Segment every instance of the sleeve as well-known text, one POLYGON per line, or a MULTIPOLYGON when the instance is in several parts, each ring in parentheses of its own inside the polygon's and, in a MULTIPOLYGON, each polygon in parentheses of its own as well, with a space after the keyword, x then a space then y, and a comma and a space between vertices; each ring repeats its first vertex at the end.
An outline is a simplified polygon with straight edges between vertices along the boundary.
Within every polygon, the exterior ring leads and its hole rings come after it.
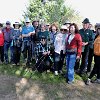
POLYGON ((82 39, 80 34, 78 34, 77 39, 77 56, 81 56, 82 48, 82 39))

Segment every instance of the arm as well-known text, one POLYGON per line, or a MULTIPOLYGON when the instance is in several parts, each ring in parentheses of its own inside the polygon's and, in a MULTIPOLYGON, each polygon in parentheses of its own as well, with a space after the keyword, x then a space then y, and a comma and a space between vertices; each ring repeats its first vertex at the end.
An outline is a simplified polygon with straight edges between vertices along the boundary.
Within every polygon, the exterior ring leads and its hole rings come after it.
POLYGON ((80 58, 81 57, 82 47, 82 39, 80 33, 77 37, 77 58, 80 58))

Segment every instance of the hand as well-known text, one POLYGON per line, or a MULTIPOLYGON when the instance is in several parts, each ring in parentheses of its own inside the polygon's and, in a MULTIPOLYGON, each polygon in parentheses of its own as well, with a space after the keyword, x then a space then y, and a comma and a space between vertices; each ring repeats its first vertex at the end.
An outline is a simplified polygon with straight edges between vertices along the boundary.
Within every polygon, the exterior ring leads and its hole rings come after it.
POLYGON ((76 59, 79 60, 80 58, 80 56, 77 56, 76 59))
POLYGON ((45 52, 44 51, 43 55, 47 55, 49 53, 45 52))
POLYGON ((47 52, 49 56, 50 52, 50 51, 47 52))
POLYGON ((88 44, 88 42, 82 42, 82 46, 84 46, 88 44))

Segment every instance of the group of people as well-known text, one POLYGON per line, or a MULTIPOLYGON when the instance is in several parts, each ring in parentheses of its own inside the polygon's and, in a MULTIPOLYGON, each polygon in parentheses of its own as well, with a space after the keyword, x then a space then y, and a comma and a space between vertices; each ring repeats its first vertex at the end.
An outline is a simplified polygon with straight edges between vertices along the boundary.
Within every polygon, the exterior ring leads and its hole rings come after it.
POLYGON ((90 23, 88 18, 85 18, 82 23, 83 24, 83 28, 79 30, 79 29, 76 23, 65 22, 59 29, 55 22, 54 24, 49 25, 51 24, 45 24, 43 23, 39 24, 39 21, 36 20, 31 23, 31 21, 27 17, 23 26, 18 22, 15 22, 11 28, 11 22, 7 21, 5 26, 4 28, 2 23, 0 23, 0 64, 4 63, 6 64, 10 63, 14 65, 20 65, 20 60, 21 54, 23 54, 23 58, 27 66, 28 65, 29 66, 32 61, 35 60, 35 64, 34 65, 36 69, 40 72, 46 71, 48 70, 53 71, 55 75, 62 74, 63 70, 64 64, 66 64, 66 71, 65 78, 66 76, 66 81, 70 84, 74 82, 74 74, 75 72, 81 76, 85 73, 89 74, 89 76, 87 80, 87 84, 90 84, 91 82, 92 77, 96 74, 97 74, 96 82, 100 83, 100 57, 99 53, 100 49, 99 41, 100 33, 100 25, 98 22, 95 26, 95 30, 91 30, 91 23, 90 23), (94 58, 94 67, 93 70, 91 66, 92 66, 93 56, 94 58), (10 55, 8 52, 10 48, 10 55))

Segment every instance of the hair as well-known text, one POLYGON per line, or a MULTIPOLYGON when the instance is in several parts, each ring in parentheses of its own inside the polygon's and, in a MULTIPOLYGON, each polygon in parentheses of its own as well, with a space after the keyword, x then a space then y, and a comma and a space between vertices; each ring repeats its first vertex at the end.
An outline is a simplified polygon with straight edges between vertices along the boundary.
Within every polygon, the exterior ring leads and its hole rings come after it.
POLYGON ((3 27, 3 25, 4 24, 0 23, 0 27, 3 27))
POLYGON ((71 25, 70 23, 69 30, 70 33, 70 27, 73 26, 75 27, 75 34, 80 32, 79 31, 77 24, 73 23, 71 25))
POLYGON ((53 32, 52 31, 52 28, 53 26, 56 27, 56 31, 58 31, 58 27, 56 23, 54 23, 50 26, 49 31, 53 32))

